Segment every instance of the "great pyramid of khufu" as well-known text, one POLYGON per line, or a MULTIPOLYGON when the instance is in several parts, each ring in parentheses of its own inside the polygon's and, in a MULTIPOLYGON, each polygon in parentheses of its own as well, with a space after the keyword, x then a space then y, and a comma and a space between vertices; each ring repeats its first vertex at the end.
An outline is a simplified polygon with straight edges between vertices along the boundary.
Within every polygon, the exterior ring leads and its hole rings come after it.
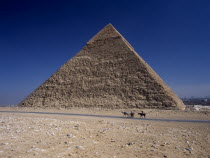
POLYGON ((61 107, 65 108, 72 107, 82 107, 89 108, 87 107, 108 108, 149 108, 172 109, 184 109, 185 107, 183 103, 176 95, 163 81, 145 61, 136 53, 134 49, 116 29, 110 24, 108 24, 98 33, 91 39, 87 43, 80 52, 76 54, 73 58, 68 61, 48 79, 24 100, 18 106, 35 107, 61 107))

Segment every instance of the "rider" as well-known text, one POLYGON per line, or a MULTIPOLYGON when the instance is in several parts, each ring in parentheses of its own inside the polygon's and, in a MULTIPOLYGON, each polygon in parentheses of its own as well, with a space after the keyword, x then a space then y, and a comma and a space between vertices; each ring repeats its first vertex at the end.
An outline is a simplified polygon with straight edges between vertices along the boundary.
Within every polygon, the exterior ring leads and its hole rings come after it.
POLYGON ((130 114, 133 119, 134 116, 134 112, 132 110, 130 114))

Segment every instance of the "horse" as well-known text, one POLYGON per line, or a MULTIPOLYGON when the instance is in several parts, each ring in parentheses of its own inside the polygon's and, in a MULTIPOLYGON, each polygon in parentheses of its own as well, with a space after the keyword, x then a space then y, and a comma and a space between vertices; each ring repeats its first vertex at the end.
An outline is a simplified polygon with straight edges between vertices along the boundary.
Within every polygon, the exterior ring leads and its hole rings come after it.
POLYGON ((125 112, 122 111, 123 117, 128 117, 129 115, 129 113, 125 112))
POLYGON ((145 114, 142 110, 141 113, 139 113, 137 114, 141 116, 139 117, 144 117, 145 119, 146 115, 146 112, 145 114))

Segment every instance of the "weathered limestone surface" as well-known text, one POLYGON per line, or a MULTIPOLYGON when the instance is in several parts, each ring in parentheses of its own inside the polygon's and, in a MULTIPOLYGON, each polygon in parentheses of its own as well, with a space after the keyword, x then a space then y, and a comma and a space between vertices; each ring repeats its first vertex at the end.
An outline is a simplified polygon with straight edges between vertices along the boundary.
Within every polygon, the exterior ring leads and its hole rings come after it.
POLYGON ((111 24, 109 24, 92 38, 80 52, 66 63, 46 81, 19 104, 19 106, 38 107, 87 107, 116 108, 152 108, 175 109, 184 109, 185 107, 183 103, 176 95, 162 80, 142 58, 137 54, 133 48, 111 24))

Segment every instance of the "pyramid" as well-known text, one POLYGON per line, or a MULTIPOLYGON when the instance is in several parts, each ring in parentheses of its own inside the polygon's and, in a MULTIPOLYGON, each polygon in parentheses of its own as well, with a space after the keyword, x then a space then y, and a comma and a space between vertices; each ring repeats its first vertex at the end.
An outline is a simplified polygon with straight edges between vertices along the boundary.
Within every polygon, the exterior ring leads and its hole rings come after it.
POLYGON ((80 52, 68 61, 57 71, 34 91, 24 100, 18 106, 35 107, 61 107, 65 108, 72 107, 82 107, 89 108, 87 107, 106 108, 149 108, 172 109, 186 109, 183 103, 176 95, 163 81, 145 61, 136 53, 134 49, 116 29, 110 24, 108 24, 98 33, 91 39, 87 43, 80 52))

